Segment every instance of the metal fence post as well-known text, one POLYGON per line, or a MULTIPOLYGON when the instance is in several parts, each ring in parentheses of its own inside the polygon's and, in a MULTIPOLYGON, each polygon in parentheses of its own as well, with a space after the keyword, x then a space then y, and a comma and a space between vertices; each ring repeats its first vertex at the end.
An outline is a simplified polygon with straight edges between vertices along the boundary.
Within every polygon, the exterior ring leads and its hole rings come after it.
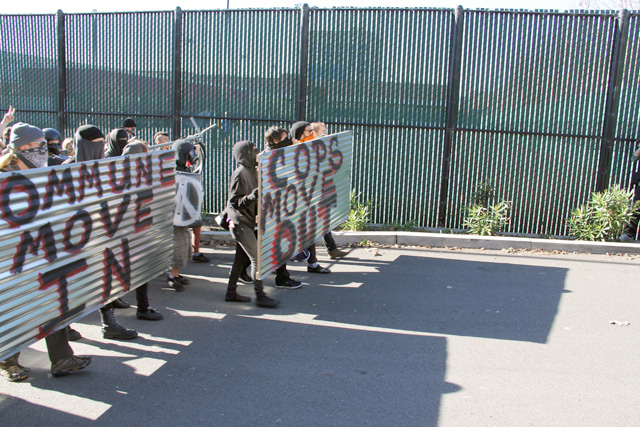
POLYGON ((58 129, 60 133, 65 134, 65 111, 66 91, 67 87, 66 80, 66 63, 65 16, 62 10, 57 10, 57 44, 58 66, 58 129))
POLYGON ((176 7, 174 17, 173 69, 173 105, 172 120, 173 124, 172 129, 172 139, 176 140, 180 138, 181 130, 181 118, 182 84, 182 19, 183 13, 180 7, 176 7))
POLYGON ((630 13, 626 10, 619 11, 616 29, 614 36, 614 40, 611 65, 610 69, 605 108, 602 138, 596 184, 596 191, 604 191, 609 185, 613 145, 616 130, 620 96, 620 85, 621 77, 624 67, 624 53, 626 49, 628 37, 630 13))
POLYGON ((309 6, 305 3, 301 8, 300 60, 298 87, 297 114, 297 120, 300 121, 305 120, 306 114, 306 106, 307 76, 309 45, 309 32, 310 10, 309 6))
POLYGON ((455 137, 458 108, 458 97, 460 81, 460 75, 464 11, 461 5, 455 8, 455 17, 451 35, 452 39, 449 64, 448 77, 448 86, 445 131, 442 162, 440 188, 440 195, 438 215, 438 227, 446 227, 447 207, 452 145, 455 137))

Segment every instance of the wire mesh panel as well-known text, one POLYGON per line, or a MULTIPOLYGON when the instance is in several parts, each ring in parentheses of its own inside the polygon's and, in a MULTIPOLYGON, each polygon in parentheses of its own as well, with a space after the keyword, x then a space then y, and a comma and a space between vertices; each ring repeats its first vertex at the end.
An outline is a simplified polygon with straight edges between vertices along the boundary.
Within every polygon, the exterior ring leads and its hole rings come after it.
POLYGON ((622 83, 620 89, 620 100, 617 124, 612 156, 611 184, 618 184, 625 188, 629 187, 631 180, 631 172, 640 169, 638 163, 632 163, 633 154, 639 145, 637 141, 640 137, 640 113, 638 109, 640 102, 640 14, 635 14, 630 17, 628 37, 624 59, 624 69, 622 73, 622 83))
POLYGON ((294 120, 299 61, 299 10, 256 10, 184 12, 183 62, 183 114, 215 118, 294 120))
POLYGON ((182 86, 182 120, 183 133, 188 134, 196 132, 190 121, 183 118, 193 116, 202 129, 214 123, 215 128, 203 136, 209 152, 203 179, 205 195, 204 211, 218 212, 224 208, 228 190, 228 179, 235 167, 231 149, 237 140, 251 140, 259 147, 263 145, 264 133, 269 126, 278 125, 288 127, 285 121, 294 121, 297 96, 297 85, 299 70, 299 31, 300 11, 289 9, 275 10, 248 10, 184 12, 184 20, 182 86))
POLYGON ((569 135, 599 135, 602 131, 607 87, 615 26, 615 14, 572 15, 564 14, 467 11, 465 16, 458 128, 483 129, 564 134, 569 135))
POLYGON ((483 183, 495 186, 495 199, 491 202, 496 203, 503 199, 511 202, 511 219, 505 230, 510 232, 555 235, 566 235, 566 222, 569 212, 587 199, 594 188, 600 145, 599 138, 576 138, 498 133, 461 132, 457 133, 453 154, 454 160, 451 175, 452 196, 448 206, 451 228, 461 228, 465 215, 464 208, 472 205, 472 196, 477 184, 483 183))
POLYGON ((352 177, 352 190, 361 202, 371 201, 372 222, 380 224, 412 224, 423 227, 435 227, 437 223, 437 216, 441 167, 443 131, 405 128, 363 126, 345 126, 329 125, 329 133, 339 132, 345 129, 352 129, 354 142, 352 177))
MULTIPOLYGON (((136 120, 138 133, 142 139, 150 140, 157 129, 169 129, 173 98, 172 75, 173 12, 146 12, 142 13, 99 13, 66 15, 66 35, 67 89, 66 110, 80 115, 82 123, 87 122, 98 125, 106 132, 116 127, 121 127, 124 118, 132 117, 136 120)), ((70 129, 77 127, 76 116, 70 116, 67 125, 70 129)))
POLYGON ((564 234, 566 217, 571 209, 584 202, 594 188, 600 147, 598 137, 602 132, 609 69, 612 52, 615 17, 611 14, 578 15, 471 11, 465 17, 458 128, 481 131, 480 134, 457 131, 452 164, 448 227, 461 228, 464 215, 462 208, 471 204, 471 197, 477 184, 488 183, 496 186, 498 196, 513 202, 513 216, 509 229, 521 233, 564 234), (487 42, 500 39, 500 43, 487 42))
POLYGON ((446 89, 450 33, 453 17, 451 10, 399 9, 311 9, 308 99, 307 117, 312 120, 347 123, 425 126, 444 126, 446 106, 446 89))
POLYGON ((29 123, 39 127, 57 127, 56 121, 58 102, 57 79, 56 19, 55 15, 0 15, 0 109, 3 116, 10 104, 17 109, 16 120, 29 123))

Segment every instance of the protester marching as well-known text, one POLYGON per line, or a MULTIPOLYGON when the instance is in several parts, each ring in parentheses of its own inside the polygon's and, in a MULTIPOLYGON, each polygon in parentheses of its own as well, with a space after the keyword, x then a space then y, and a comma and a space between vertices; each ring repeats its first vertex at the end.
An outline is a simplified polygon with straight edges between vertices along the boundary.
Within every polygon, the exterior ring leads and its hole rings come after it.
MULTIPOLYGON (((116 323, 114 309, 132 307, 121 297, 135 290, 138 320, 163 320, 161 312, 149 305, 149 281, 165 274, 169 290, 181 293, 190 282, 182 273, 188 272, 188 260, 205 263, 211 260, 199 251, 202 201, 206 196, 201 183, 204 145, 187 137, 172 141, 165 131, 155 133, 152 146, 136 138, 138 131, 134 118, 124 118, 121 127, 108 131, 89 124, 82 125, 66 140, 57 128, 40 129, 27 123, 14 123, 17 109, 10 107, 0 124, 6 142, 0 162, 0 229, 15 249, 11 259, 0 260, 10 266, 0 274, 0 285, 22 301, 30 301, 36 307, 34 316, 22 317, 10 300, 0 303, 1 314, 15 321, 4 328, 0 343, 0 374, 10 382, 27 379, 29 369, 18 363, 19 351, 45 337, 54 377, 85 369, 93 359, 74 355, 69 342, 83 338, 69 324, 100 309, 103 339, 134 340, 139 333, 116 323)), ((304 255, 310 273, 328 274, 330 270, 319 265, 314 242, 324 237, 330 259, 348 255, 337 248, 330 233, 348 214, 351 147, 351 132, 327 136, 324 123, 297 122, 289 131, 274 126, 265 131, 265 150, 260 152, 252 141, 238 141, 229 154, 238 164, 230 180, 227 205, 218 218, 236 242, 236 253, 228 280, 225 302, 246 303, 253 299, 237 292, 238 281, 254 284, 256 306, 275 309, 281 302, 268 294, 264 278, 275 271, 275 288, 300 289, 303 283, 292 278, 286 267, 287 262, 304 255)))

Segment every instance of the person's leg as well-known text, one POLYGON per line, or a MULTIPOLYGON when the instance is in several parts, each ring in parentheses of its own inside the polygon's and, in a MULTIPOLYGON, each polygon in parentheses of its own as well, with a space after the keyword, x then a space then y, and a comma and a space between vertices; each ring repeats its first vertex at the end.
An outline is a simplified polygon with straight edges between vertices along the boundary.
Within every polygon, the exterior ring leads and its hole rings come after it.
POLYGON ((209 258, 200 252, 201 226, 193 228, 192 238, 192 242, 193 252, 192 259, 195 261, 204 263, 209 261, 209 258))
POLYGON ((52 363, 54 363, 60 360, 70 358, 74 353, 68 342, 67 330, 64 328, 47 336, 45 339, 48 351, 49 358, 52 363))
POLYGON ((314 273, 326 274, 330 273, 330 270, 326 268, 320 266, 317 261, 317 255, 316 251, 315 242, 307 249, 310 254, 310 256, 306 263, 308 263, 307 267, 307 271, 314 273))
POLYGON ((136 338, 138 335, 137 331, 127 329, 117 323, 114 315, 114 311, 110 303, 100 309, 100 313, 102 322, 102 328, 103 338, 109 339, 126 340, 136 338))
POLYGON ((337 246, 334 239, 333 239, 331 231, 330 231, 324 235, 323 238, 325 246, 328 251, 335 250, 337 249, 337 246))
POLYGON ((148 309, 149 305, 148 294, 148 282, 135 289, 136 291, 137 308, 138 312, 144 312, 148 309))
POLYGON ((342 251, 338 249, 334 239, 333 238, 331 231, 330 231, 324 235, 323 238, 329 257, 332 259, 340 258, 346 256, 347 252, 342 251))
POLYGON ((64 328, 59 331, 54 332, 45 338, 46 343, 51 364, 51 371, 54 376, 59 376, 86 368, 92 361, 92 357, 82 356, 75 356, 72 349, 69 344, 67 334, 67 329, 64 328))
POLYGON ((0 375, 10 382, 15 382, 23 380, 27 378, 28 376, 29 369, 19 365, 18 360, 20 354, 19 352, 15 354, 0 362, 0 375))
POLYGON ((143 320, 163 320, 163 315, 151 307, 149 306, 148 293, 148 283, 146 283, 136 289, 137 311, 136 315, 138 319, 143 320))
POLYGON ((238 244, 242 246, 242 248, 251 262, 251 276, 253 280, 255 293, 256 293, 256 303, 258 306, 270 308, 276 307, 280 302, 267 296, 264 291, 262 280, 257 280, 257 239, 254 230, 249 227, 242 225, 236 225, 233 229, 232 233, 238 244))
POLYGON ((188 285, 189 283, 187 279, 179 275, 179 271, 186 267, 191 247, 189 232, 187 227, 180 227, 174 226, 174 246, 172 267, 168 279, 168 283, 176 292, 180 292, 184 290, 184 285, 188 285))
POLYGON ((236 248, 234 260, 230 274, 228 285, 225 297, 225 301, 232 302, 249 302, 251 298, 237 294, 237 283, 243 269, 246 269, 246 265, 249 260, 249 258, 240 244, 236 243, 236 248))

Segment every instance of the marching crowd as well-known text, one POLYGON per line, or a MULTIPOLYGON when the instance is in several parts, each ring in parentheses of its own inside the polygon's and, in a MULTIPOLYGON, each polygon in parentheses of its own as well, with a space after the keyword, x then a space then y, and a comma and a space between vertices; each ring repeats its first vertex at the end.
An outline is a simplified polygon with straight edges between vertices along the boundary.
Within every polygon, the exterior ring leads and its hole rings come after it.
MULTIPOLYGON (((149 144, 136 138, 136 121, 127 117, 120 128, 114 129, 105 135, 97 126, 87 124, 79 127, 72 138, 62 139, 60 132, 52 128, 40 128, 20 122, 10 126, 15 117, 15 108, 10 107, 0 123, 1 142, 0 172, 16 171, 149 152, 149 144)), ((280 302, 266 294, 262 281, 256 278, 257 264, 257 202, 258 192, 257 161, 258 149, 252 141, 238 141, 233 147, 233 155, 238 165, 231 176, 227 206, 219 217, 221 226, 229 230, 236 242, 235 258, 230 272, 225 301, 242 303, 251 302, 251 297, 237 293, 238 282, 254 285, 256 306, 275 309, 280 302)), ((174 225, 173 259, 167 279, 169 287, 180 293, 190 281, 179 273, 186 268, 189 257, 196 262, 208 262, 209 258, 200 251, 200 227, 189 228, 174 225)), ((79 333, 69 326, 48 335, 45 339, 51 363, 51 372, 55 377, 84 369, 93 361, 91 357, 75 356, 69 342, 83 338, 79 333)), ((272 150, 315 139, 326 134, 326 126, 321 122, 311 123, 302 121, 294 124, 290 130, 275 126, 268 128, 265 134, 265 151, 272 150)), ((103 337, 107 339, 126 340, 137 338, 138 333, 117 323, 113 308, 130 308, 130 304, 119 298, 100 308, 103 337)), ((176 154, 176 171, 190 172, 198 159, 199 148, 187 139, 178 139, 171 145, 176 154)), ((162 321, 163 315, 149 305, 148 283, 135 289, 138 320, 162 321)), ((0 362, 0 375, 13 382, 28 378, 29 368, 19 365, 19 352, 0 362)), ((315 243, 294 257, 294 261, 307 262, 307 272, 327 275, 331 271, 318 264, 315 243)), ((299 289, 303 283, 292 278, 285 263, 276 270, 275 287, 285 289, 299 289)), ((329 231, 323 238, 331 259, 342 258, 346 253, 338 249, 329 231)), ((162 131, 153 136, 153 146, 170 143, 169 133, 162 131)))

